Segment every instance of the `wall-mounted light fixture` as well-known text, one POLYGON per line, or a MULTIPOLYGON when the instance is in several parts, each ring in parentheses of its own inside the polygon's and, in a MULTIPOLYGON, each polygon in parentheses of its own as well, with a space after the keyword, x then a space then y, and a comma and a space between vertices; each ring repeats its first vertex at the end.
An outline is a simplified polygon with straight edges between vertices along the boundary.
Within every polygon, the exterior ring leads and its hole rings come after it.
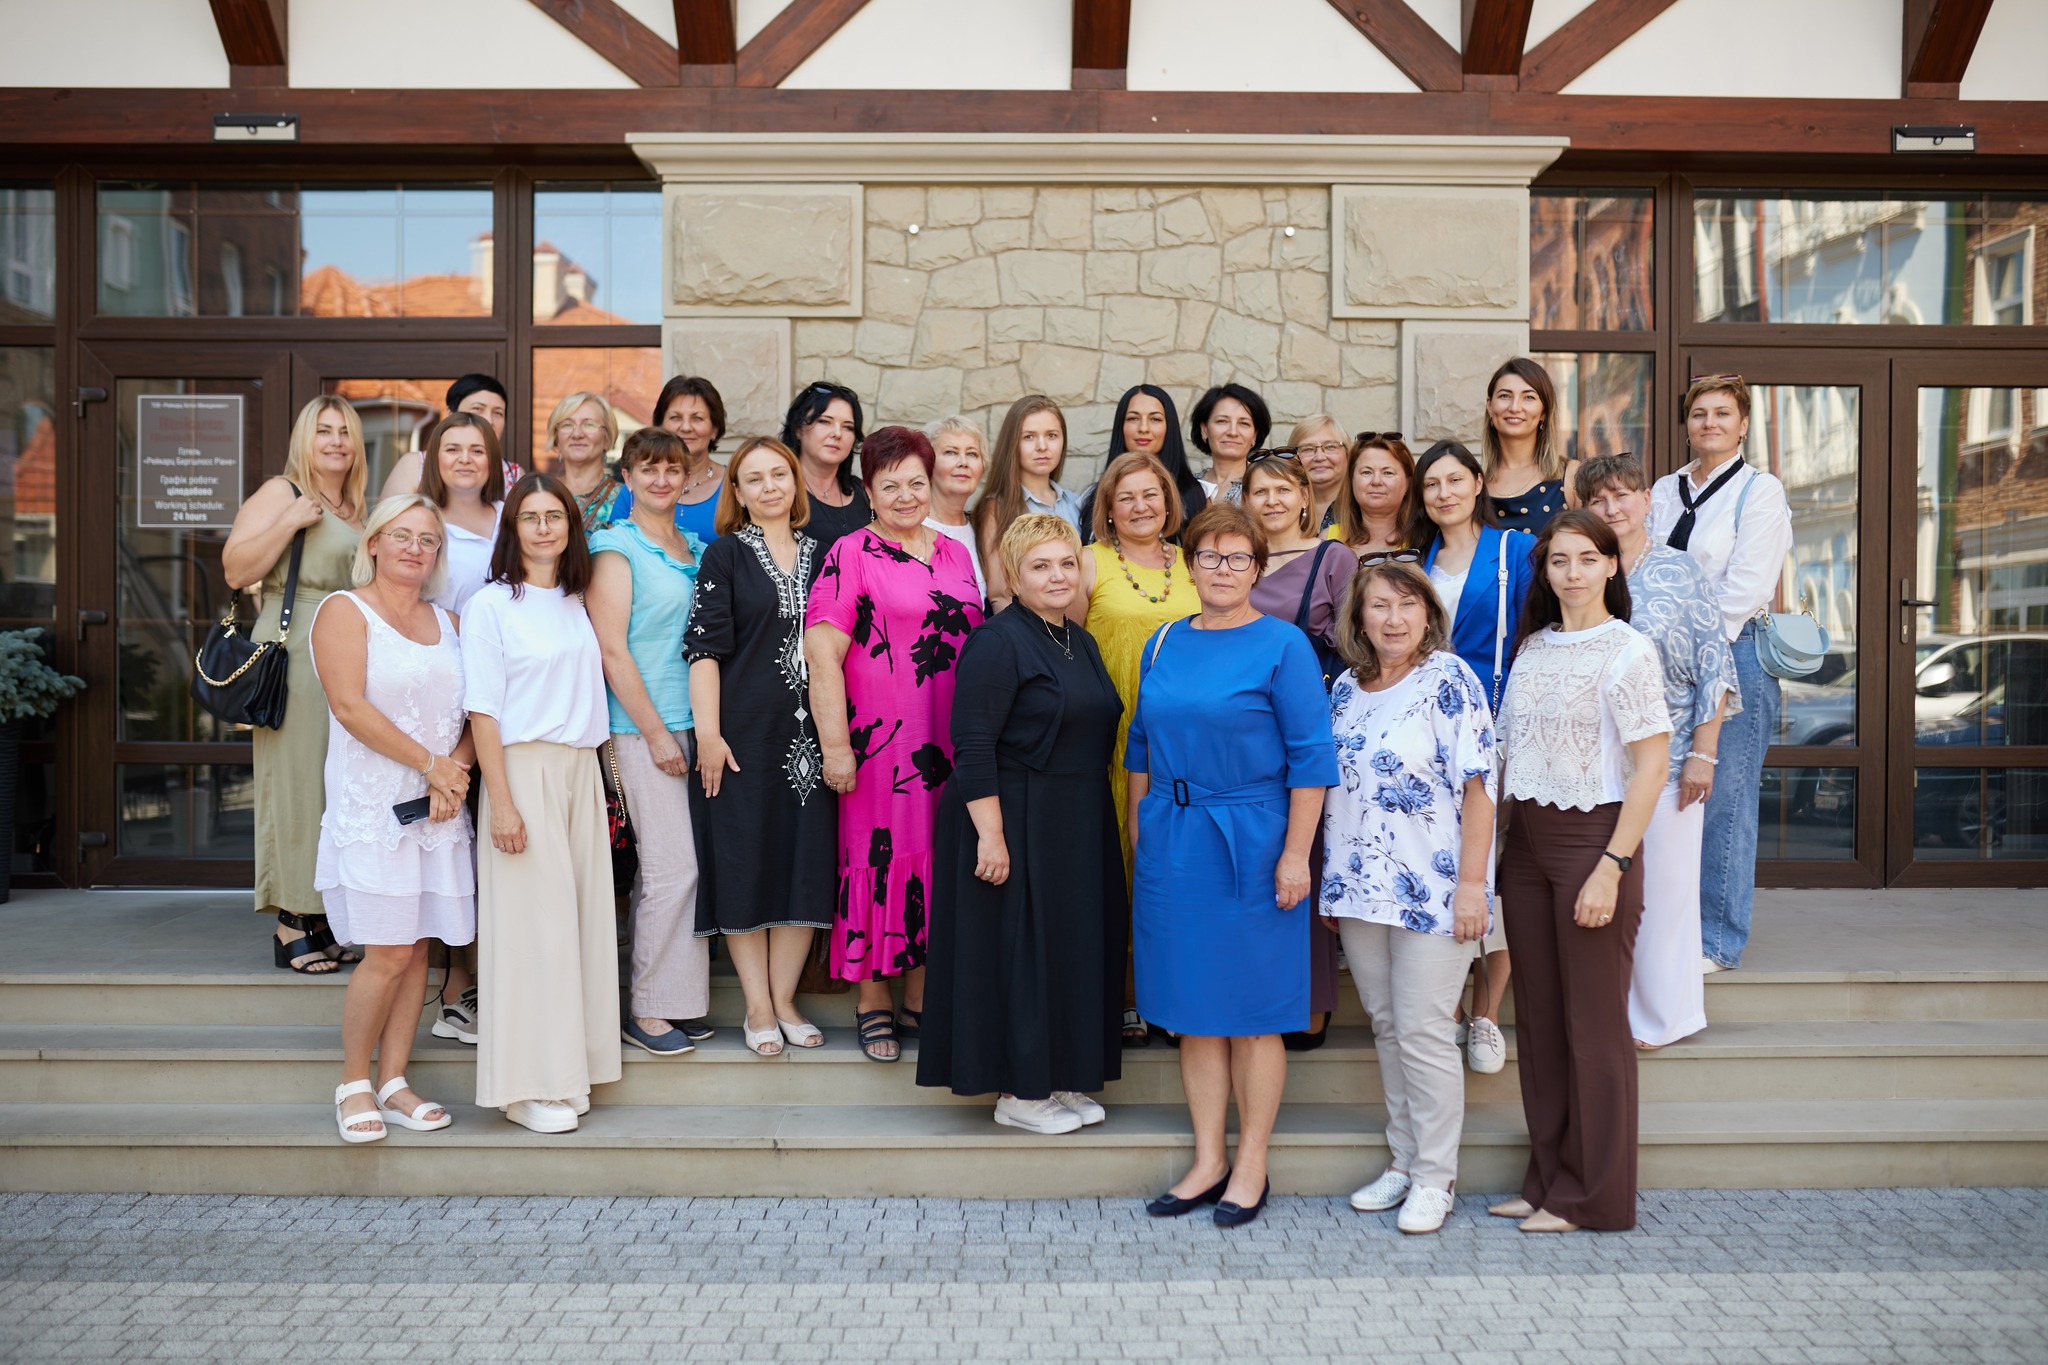
POLYGON ((1974 153, 1976 149, 1974 125, 1895 125, 1892 129, 1892 150, 1896 153, 1906 152, 1959 153, 1974 153))
POLYGON ((299 120, 297 114, 263 113, 251 114, 223 113, 213 115, 213 141, 218 143, 255 142, 297 142, 299 138, 299 120))

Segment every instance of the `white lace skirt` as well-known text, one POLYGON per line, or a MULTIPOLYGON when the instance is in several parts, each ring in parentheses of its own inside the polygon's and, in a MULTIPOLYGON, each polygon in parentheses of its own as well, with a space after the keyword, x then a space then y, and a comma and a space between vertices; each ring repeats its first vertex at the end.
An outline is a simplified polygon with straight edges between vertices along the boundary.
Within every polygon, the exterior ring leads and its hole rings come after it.
POLYGON ((474 859, 470 839, 451 840, 429 849, 407 836, 392 850, 373 840, 337 844, 331 833, 323 829, 313 883, 323 898, 330 924, 338 942, 401 947, 432 937, 454 946, 473 941, 476 925, 474 859))

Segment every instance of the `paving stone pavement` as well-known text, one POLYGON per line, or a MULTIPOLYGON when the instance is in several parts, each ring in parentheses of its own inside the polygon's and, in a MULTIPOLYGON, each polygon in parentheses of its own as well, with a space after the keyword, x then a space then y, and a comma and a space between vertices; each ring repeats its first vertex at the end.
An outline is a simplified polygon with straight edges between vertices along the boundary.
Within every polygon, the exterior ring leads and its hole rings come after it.
POLYGON ((1485 1197, 1465 1195, 1441 1235, 1403 1238, 1388 1215, 1355 1215, 1341 1200, 1278 1197, 1260 1223, 1226 1233, 1202 1218, 1150 1220, 1134 1200, 972 1201, 937 1199, 401 1198, 0 1194, 0 1361, 429 1359, 439 1361, 1287 1360, 1541 1365, 1938 1362, 2048 1361, 2048 1190, 1975 1190, 1645 1192, 1634 1232, 1533 1238, 1484 1213, 1485 1197))

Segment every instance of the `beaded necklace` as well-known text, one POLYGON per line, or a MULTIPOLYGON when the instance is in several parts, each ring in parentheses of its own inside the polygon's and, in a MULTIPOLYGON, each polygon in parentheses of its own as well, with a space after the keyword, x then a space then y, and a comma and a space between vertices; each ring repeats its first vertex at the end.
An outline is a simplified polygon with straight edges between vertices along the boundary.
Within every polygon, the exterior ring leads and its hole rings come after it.
POLYGON ((1147 593, 1139 584, 1121 549, 1120 541, 1113 541, 1112 547, 1124 576, 1132 589, 1152 604, 1162 604, 1170 597, 1172 582, 1171 572, 1175 562, 1175 549, 1167 545, 1167 560, 1163 571, 1164 583, 1162 592, 1157 595, 1147 593))

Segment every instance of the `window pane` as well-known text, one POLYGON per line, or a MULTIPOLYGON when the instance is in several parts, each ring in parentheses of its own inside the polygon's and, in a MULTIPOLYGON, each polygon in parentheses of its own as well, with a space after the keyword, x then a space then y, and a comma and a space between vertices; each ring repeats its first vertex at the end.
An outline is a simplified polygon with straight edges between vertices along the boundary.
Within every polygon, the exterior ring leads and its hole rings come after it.
POLYGON ((325 186, 101 183, 98 194, 98 293, 100 313, 139 316, 316 316, 327 317, 484 316, 491 312, 493 194, 488 186, 325 186))
POLYGON ((1634 331, 1652 329, 1654 199, 1650 190, 1604 190, 1538 189, 1531 193, 1531 328, 1634 331))
POLYGON ((2048 769, 2032 768, 1949 769, 1917 768, 1913 796, 1916 859, 2048 859, 2048 769))
POLYGON ((2048 415, 2040 389, 1922 387, 1918 394, 1916 597, 1936 604, 1915 610, 1914 742, 1932 746, 2048 744, 2048 415))
POLYGON ((554 324, 660 323, 661 319, 661 199, 659 187, 648 183, 599 183, 540 185, 534 194, 535 242, 533 265, 534 322, 554 324))
POLYGON ((557 404, 574 392, 598 393, 613 407, 620 440, 651 421, 651 409, 663 383, 660 348, 652 346, 608 348, 536 348, 533 353, 532 449, 536 468, 559 473, 560 461, 553 449, 547 424, 557 404))
POLYGON ((1783 709, 1775 743, 1805 745, 1855 742, 1856 628, 1861 390, 1855 386, 1753 385, 1751 424, 1744 457, 1778 476, 1784 485, 1792 514, 1794 541, 1772 603, 1773 611, 1810 610, 1831 635, 1831 657, 1808 679, 1783 683, 1783 709))
POLYGON ((1650 355, 1600 352, 1568 353, 1542 353, 1535 357, 1550 375, 1558 395, 1557 432, 1570 459, 1631 452, 1648 464, 1650 456, 1649 414, 1653 359, 1650 355))
POLYGON ((53 622, 56 569, 56 402, 53 347, 0 347, 0 520, 0 629, 15 629, 53 622))
POLYGON ((124 764, 118 766, 120 812, 117 846, 121 855, 138 857, 251 859, 253 855, 253 767, 246 765, 194 765, 124 764))
POLYGON ((1857 794, 1857 771, 1853 768, 1767 768, 1763 770, 1760 796, 1758 860, 1849 860, 1854 858, 1855 803, 1857 794))
POLYGON ((1699 193, 1694 204, 1695 310, 1699 321, 1828 324, 1955 325, 2030 325, 2042 322, 2037 240, 2048 223, 2048 200, 1984 194, 1944 201, 1879 194, 1846 195, 1732 191, 1699 193))
POLYGON ((369 474, 368 487, 373 498, 377 495, 397 458, 419 448, 435 423, 445 414, 444 399, 453 379, 432 378, 428 379, 330 379, 323 384, 323 392, 346 397, 355 408, 362 423, 369 474))
POLYGON ((44 323, 53 320, 56 288, 55 211, 54 190, 45 186, 0 186, 0 324, 44 323))

